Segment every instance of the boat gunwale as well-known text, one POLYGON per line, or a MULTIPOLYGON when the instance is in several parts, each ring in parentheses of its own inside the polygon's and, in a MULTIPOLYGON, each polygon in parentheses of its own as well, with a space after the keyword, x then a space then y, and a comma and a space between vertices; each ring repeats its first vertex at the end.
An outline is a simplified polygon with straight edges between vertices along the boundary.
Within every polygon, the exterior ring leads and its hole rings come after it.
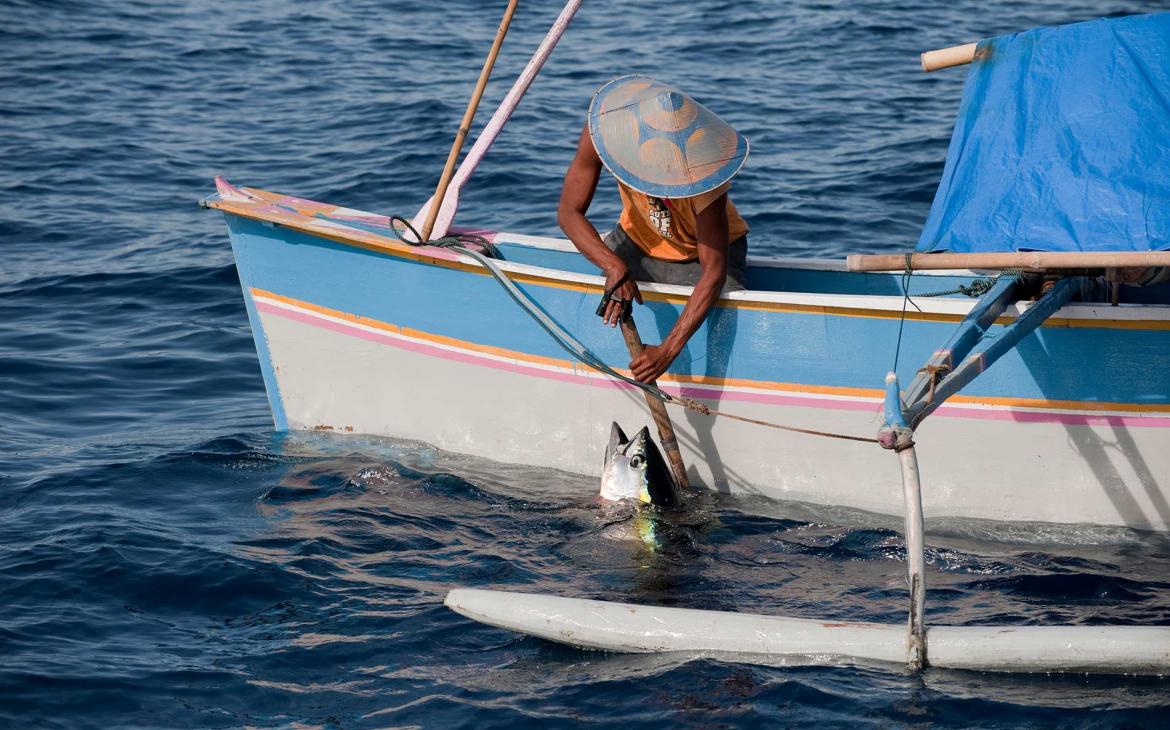
MULTIPOLYGON (((957 322, 975 306, 976 300, 911 297, 917 309, 904 312, 905 297, 898 295, 845 294, 743 290, 723 294, 715 306, 743 309, 755 309, 888 319, 904 317, 916 321, 957 322)), ((284 227, 303 234, 381 254, 484 276, 490 275, 480 263, 471 258, 442 248, 412 246, 332 219, 314 219, 295 212, 267 216, 257 203, 226 200, 216 195, 203 200, 201 205, 246 219, 284 227), (332 226, 384 240, 374 241, 344 235, 342 230, 323 231, 307 224, 325 220, 332 226), (304 218, 306 223, 289 222, 288 215, 304 218)), ((1170 305, 1142 304, 1071 303, 1058 310, 1042 327, 1107 328, 1170 330, 1170 305)), ((496 266, 515 275, 516 282, 602 294, 605 277, 500 259, 496 266)), ((787 257, 751 257, 751 264, 776 268, 846 272, 844 258, 836 268, 833 259, 787 257)), ((554 238, 493 231, 494 243, 570 252, 571 242, 554 238)), ((685 305, 694 287, 644 282, 638 282, 645 300, 685 305)), ((1007 325, 1031 306, 1031 302, 1016 302, 996 322, 1007 325)), ((981 276, 977 271, 933 271, 932 276, 955 275, 981 276)))

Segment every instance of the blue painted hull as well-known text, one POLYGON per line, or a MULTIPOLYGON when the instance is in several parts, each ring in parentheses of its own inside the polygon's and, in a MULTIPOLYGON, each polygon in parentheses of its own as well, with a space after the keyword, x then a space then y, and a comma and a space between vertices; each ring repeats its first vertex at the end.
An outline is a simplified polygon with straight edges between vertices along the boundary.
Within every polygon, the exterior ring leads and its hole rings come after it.
MULTIPOLYGON (((637 397, 567 358, 482 269, 447 252, 401 246, 378 221, 347 221, 344 216, 265 200, 263 206, 249 202, 211 202, 224 210, 278 429, 317 428, 421 439, 450 450, 592 474, 601 467, 594 433, 619 415, 646 420, 637 397), (416 412, 393 415, 395 400, 372 403, 394 391, 426 412, 458 393, 457 381, 479 384, 465 395, 471 402, 435 422, 416 412), (480 437, 477 432, 503 429, 504 436, 480 437)), ((940 410, 919 432, 927 473, 953 494, 937 500, 933 516, 1083 522, 1165 530, 1170 521, 1167 480, 1170 439, 1170 305, 1069 305, 940 410), (1046 484, 1039 498, 1059 502, 1062 494, 1082 504, 1042 507, 1005 491, 1004 503, 981 506, 967 479, 948 474, 948 463, 988 464, 1001 458, 1006 475, 1028 462, 1029 480, 1048 481, 1054 463, 1066 463, 1056 478, 1074 485, 1046 484)), ((732 411, 791 425, 871 436, 879 424, 881 386, 902 336, 897 373, 907 383, 971 306, 969 298, 917 298, 902 321, 901 276, 851 273, 820 263, 756 262, 748 276, 753 289, 722 300, 664 378, 663 386, 732 411)), ((701 422, 687 415, 685 448, 698 482, 719 488, 897 514, 896 464, 874 445, 854 445, 701 422), (889 474, 873 477, 872 461, 885 459, 889 474), (865 488, 879 497, 850 497, 865 488)), ((550 315, 607 362, 620 368, 629 360, 620 336, 593 315, 602 281, 563 242, 495 236, 514 280, 550 315)), ((653 341, 670 330, 685 303, 685 289, 650 285, 635 317, 645 340, 653 341)), ((972 276, 915 275, 911 294, 949 289, 972 276)))

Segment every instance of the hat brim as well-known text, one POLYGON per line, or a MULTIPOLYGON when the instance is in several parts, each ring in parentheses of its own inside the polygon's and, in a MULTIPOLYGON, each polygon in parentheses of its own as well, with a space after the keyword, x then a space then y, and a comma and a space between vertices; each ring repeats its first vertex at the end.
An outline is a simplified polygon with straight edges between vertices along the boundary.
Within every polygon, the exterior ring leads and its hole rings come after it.
POLYGON ((641 193, 662 198, 687 198, 710 192, 730 181, 746 163, 750 147, 747 138, 690 97, 647 76, 631 75, 615 79, 602 86, 594 95, 588 112, 588 129, 595 149, 603 164, 621 183, 641 193), (658 121, 654 126, 645 119, 645 102, 661 94, 670 94, 672 99, 681 99, 680 122, 674 130, 658 121), (723 140, 717 146, 697 144, 700 152, 697 162, 688 155, 696 140, 706 135, 723 140))

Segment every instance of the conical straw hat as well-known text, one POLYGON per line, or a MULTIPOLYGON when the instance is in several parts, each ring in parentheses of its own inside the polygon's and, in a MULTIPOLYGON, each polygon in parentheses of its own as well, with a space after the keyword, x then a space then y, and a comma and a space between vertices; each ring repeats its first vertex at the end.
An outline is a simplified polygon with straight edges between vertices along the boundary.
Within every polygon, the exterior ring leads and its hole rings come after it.
POLYGON ((746 161, 749 145, 746 138, 708 109, 676 89, 646 76, 631 75, 611 80, 595 93, 589 109, 588 122, 590 135, 599 157, 614 176, 630 188, 652 196, 666 198, 687 198, 713 190, 734 177, 746 161))

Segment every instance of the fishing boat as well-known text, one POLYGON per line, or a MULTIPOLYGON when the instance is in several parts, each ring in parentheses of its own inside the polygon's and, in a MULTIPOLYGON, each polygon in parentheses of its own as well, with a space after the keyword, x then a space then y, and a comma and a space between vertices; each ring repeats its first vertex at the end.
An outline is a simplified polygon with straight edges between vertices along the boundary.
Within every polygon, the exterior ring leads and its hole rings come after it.
MULTIPOLYGON (((1042 29, 923 55, 924 68, 972 64, 940 189, 918 246, 894 256, 853 255, 846 260, 751 258, 745 291, 725 294, 658 385, 659 398, 691 408, 676 412, 674 428, 691 484, 725 492, 843 507, 906 518, 911 594, 910 625, 897 627, 629 606, 564 598, 453 590, 447 605, 480 621, 578 645, 626 651, 745 652, 761 660, 826 657, 991 669, 1163 671, 1170 667, 1169 630, 1154 627, 924 627, 923 517, 1170 530, 1170 283, 1157 284, 1157 267, 1169 267, 1170 112, 1159 89, 1170 88, 1170 13, 1042 29), (1101 93, 1091 125, 1079 117, 1049 139, 1018 119, 1020 90, 1051 95, 1057 117, 1070 98, 1101 93), (1022 154, 1017 168, 988 172, 987 159, 1008 154, 1002 144, 1022 154), (1028 153, 1063 148, 1069 160, 1043 158, 1036 170, 1022 168, 1028 153), (1088 73, 1070 86, 1061 74, 1097 66, 1115 75, 1088 73), (1147 286, 1126 286, 1125 277, 1147 278, 1147 286), (1117 165, 1089 169, 1103 155, 1117 165)), ((599 473, 611 422, 647 422, 646 394, 622 368, 630 357, 620 335, 599 325, 594 312, 606 282, 567 240, 452 226, 457 196, 577 9, 571 1, 456 172, 454 147, 438 191, 409 224, 403 219, 233 184, 221 178, 204 206, 224 212, 276 429, 366 434, 421 440, 453 452, 591 475, 599 473)), ((653 337, 667 334, 692 292, 686 287, 640 283, 646 303, 632 313, 637 328, 653 337)))
MULTIPOLYGON (((482 265, 462 254, 400 242, 385 217, 222 183, 208 206, 224 210, 276 428, 382 435, 424 441, 449 451, 590 475, 599 474, 611 422, 649 422, 641 392, 573 360, 513 302, 482 265)), ((923 506, 930 517, 1115 525, 1165 531, 1170 520, 1170 296, 1165 303, 1067 304, 961 393, 949 399, 917 433, 923 472, 931 481, 923 506)), ((750 290, 726 295, 660 384, 666 390, 739 415, 833 433, 871 435, 880 427, 884 382, 902 329, 899 374, 908 381, 977 304, 961 294, 915 299, 903 318, 904 292, 901 273, 849 273, 844 261, 752 259, 748 271, 750 290)), ((692 483, 713 489, 901 515, 900 471, 874 444, 763 429, 753 424, 689 413, 674 422, 692 483)), ((621 366, 630 359, 619 333, 600 326, 594 312, 605 282, 567 241, 484 231, 501 256, 496 264, 545 311, 606 362, 621 366)), ((666 334, 690 293, 685 287, 642 284, 646 305, 633 313, 641 332, 666 334)), ((962 272, 929 272, 910 277, 910 295, 968 288, 982 277, 962 272)), ((993 334, 1028 310, 1032 303, 1018 302, 996 317, 993 334)))

